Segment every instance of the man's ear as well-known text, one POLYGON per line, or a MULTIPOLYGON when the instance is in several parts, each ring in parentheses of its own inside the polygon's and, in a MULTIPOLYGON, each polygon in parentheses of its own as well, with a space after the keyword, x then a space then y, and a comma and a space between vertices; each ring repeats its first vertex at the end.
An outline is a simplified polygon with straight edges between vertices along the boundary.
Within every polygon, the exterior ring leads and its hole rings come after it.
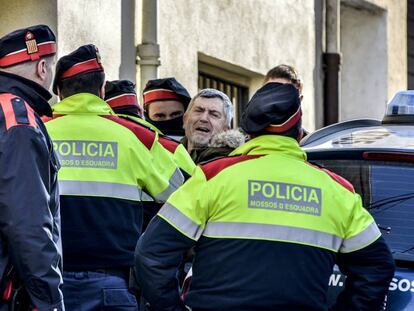
POLYGON ((230 129, 231 129, 231 122, 230 120, 230 125, 228 124, 227 119, 228 118, 224 117, 224 123, 223 130, 226 131, 230 129))
POLYGON ((188 115, 187 110, 183 115, 183 128, 185 129, 187 123, 188 115))
POLYGON ((48 74, 48 70, 47 66, 46 61, 45 59, 40 59, 37 64, 36 69, 36 76, 41 82, 46 81, 48 74))
POLYGON ((106 81, 104 81, 104 83, 102 85, 100 89, 100 93, 99 91, 100 98, 104 99, 105 97, 105 87, 106 81))

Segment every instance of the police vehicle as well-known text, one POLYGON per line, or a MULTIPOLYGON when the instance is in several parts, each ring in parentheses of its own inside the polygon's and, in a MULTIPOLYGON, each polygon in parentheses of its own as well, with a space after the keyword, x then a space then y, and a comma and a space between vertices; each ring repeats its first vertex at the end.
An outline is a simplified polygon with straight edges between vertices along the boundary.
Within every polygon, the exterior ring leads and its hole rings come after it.
MULTIPOLYGON (((332 125, 316 131, 303 139, 301 145, 307 151, 308 161, 333 171, 344 177, 352 183, 355 189, 362 197, 364 205, 374 217, 393 254, 397 267, 395 275, 390 284, 385 309, 391 311, 414 310, 414 91, 399 91, 388 104, 383 120, 363 119, 348 121, 332 125)), ((333 302, 344 285, 345 277, 338 271, 334 271, 329 281, 330 289, 329 300, 333 302)))

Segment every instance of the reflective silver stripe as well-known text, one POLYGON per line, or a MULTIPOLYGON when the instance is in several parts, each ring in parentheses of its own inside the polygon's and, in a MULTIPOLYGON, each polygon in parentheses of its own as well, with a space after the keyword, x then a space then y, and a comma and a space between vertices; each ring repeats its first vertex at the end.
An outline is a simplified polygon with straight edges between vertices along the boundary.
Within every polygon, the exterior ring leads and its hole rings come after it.
POLYGON ((302 228, 270 224, 247 223, 231 222, 208 222, 204 230, 203 235, 210 237, 246 238, 253 239, 274 240, 311 245, 327 249, 334 251, 338 251, 342 243, 342 238, 332 234, 315 230, 302 228))
POLYGON ((149 194, 144 191, 142 191, 141 197, 141 201, 155 202, 154 201, 154 200, 149 194))
POLYGON ((155 196, 155 199, 160 202, 166 202, 170 195, 183 184, 184 180, 184 177, 181 171, 177 168, 172 176, 169 181, 169 186, 163 191, 155 196))
POLYGON ((199 239, 203 231, 201 226, 198 225, 176 208, 170 204, 167 203, 166 202, 158 213, 160 215, 181 231, 187 236, 192 239, 197 240, 199 239))
POLYGON ((370 244, 380 237, 381 235, 380 231, 375 222, 372 222, 370 225, 357 235, 345 240, 344 240, 343 244, 340 249, 340 252, 345 253, 346 253, 358 250, 370 244))
POLYGON ((137 201, 141 201, 141 194, 142 190, 137 186, 130 185, 117 183, 102 182, 82 181, 76 181, 60 180, 59 185, 60 195, 83 195, 107 197, 119 198, 137 201))

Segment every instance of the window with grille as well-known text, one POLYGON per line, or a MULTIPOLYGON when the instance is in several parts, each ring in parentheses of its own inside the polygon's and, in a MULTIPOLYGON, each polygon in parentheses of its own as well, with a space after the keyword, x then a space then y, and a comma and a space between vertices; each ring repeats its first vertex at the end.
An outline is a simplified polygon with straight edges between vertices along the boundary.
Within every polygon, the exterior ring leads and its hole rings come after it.
POLYGON ((201 71, 199 71, 198 82, 198 89, 200 90, 206 88, 212 88, 220 90, 228 96, 232 102, 234 106, 234 117, 232 123, 233 128, 237 127, 240 121, 241 116, 245 108, 249 98, 249 91, 248 87, 243 86, 239 84, 222 79, 201 71))

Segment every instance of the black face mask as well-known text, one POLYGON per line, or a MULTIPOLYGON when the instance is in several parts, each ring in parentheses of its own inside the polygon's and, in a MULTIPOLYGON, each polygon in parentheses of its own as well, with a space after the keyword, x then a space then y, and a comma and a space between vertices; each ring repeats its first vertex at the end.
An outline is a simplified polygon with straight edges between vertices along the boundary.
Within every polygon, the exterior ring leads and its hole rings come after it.
POLYGON ((148 122, 152 124, 160 130, 163 134, 167 135, 180 136, 184 136, 183 121, 183 116, 182 116, 172 119, 164 121, 155 121, 150 119, 148 113, 144 111, 145 118, 148 122))

